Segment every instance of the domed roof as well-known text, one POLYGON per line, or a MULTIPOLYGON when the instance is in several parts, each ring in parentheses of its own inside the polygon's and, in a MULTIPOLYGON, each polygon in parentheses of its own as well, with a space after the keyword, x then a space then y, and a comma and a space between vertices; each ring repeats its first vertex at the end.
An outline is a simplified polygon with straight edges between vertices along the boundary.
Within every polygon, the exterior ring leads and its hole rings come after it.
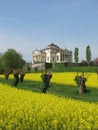
POLYGON ((61 48, 53 43, 52 43, 48 45, 47 48, 48 49, 57 49, 61 48))

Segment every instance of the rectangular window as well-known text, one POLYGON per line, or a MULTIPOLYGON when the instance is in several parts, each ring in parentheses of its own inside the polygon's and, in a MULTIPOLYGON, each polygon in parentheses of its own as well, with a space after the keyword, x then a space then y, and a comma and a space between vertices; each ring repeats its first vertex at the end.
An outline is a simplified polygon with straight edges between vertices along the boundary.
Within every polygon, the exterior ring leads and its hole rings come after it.
POLYGON ((59 61, 59 56, 57 56, 57 61, 59 61))
POLYGON ((60 54, 60 61, 62 61, 62 54, 60 54))
POLYGON ((52 61, 54 61, 54 57, 53 56, 52 61))

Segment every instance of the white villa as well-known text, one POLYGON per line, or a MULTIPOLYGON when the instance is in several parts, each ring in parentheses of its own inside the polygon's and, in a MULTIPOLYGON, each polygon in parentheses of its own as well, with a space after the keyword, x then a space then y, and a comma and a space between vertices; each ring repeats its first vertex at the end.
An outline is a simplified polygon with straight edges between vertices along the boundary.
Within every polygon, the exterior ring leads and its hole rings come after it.
POLYGON ((47 62, 48 63, 54 63, 69 62, 67 63, 72 62, 72 51, 66 49, 62 49, 58 46, 53 43, 52 43, 50 44, 45 48, 42 50, 35 50, 32 54, 32 63, 36 66, 38 64, 47 62))

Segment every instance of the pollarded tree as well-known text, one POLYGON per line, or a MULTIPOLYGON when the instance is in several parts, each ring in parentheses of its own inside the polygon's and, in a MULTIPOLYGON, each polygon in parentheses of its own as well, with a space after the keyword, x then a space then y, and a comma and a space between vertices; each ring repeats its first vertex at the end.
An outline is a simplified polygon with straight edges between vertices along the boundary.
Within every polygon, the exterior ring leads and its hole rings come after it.
POLYGON ((86 48, 86 59, 89 64, 91 61, 91 50, 89 44, 86 48))
POLYGON ((2 56, 2 65, 5 70, 8 69, 13 70, 11 69, 15 69, 22 68, 22 67, 25 63, 25 61, 23 59, 21 54, 17 52, 13 49, 8 49, 2 56))
POLYGON ((79 59, 78 54, 79 56, 79 49, 76 47, 74 50, 74 57, 75 63, 78 63, 79 59))

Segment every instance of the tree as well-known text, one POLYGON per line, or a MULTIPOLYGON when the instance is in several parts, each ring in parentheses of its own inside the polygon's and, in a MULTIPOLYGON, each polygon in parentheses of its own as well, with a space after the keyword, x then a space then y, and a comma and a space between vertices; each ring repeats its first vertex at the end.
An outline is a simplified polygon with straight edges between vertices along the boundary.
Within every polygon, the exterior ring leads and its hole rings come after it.
POLYGON ((95 65, 98 65, 98 58, 95 58, 93 61, 94 66, 95 65))
POLYGON ((81 94, 85 92, 86 92, 86 87, 85 83, 87 80, 86 76, 85 78, 84 76, 84 72, 82 72, 82 75, 78 75, 78 72, 77 75, 75 77, 75 79, 74 79, 76 83, 79 87, 79 93, 81 94))
POLYGON ((30 72, 31 70, 31 63, 26 63, 24 67, 24 69, 26 72, 30 72))
POLYGON ((21 54, 17 52, 13 49, 8 49, 2 56, 2 65, 4 69, 10 70, 15 69, 22 68, 22 67, 25 63, 25 61, 23 59, 21 54))
POLYGON ((89 64, 91 61, 91 50, 89 44, 86 48, 86 59, 89 64))
POLYGON ((2 56, 0 56, 0 74, 3 73, 2 61, 2 59, 1 61, 2 56))
POLYGON ((78 54, 79 56, 79 49, 76 47, 74 51, 74 59, 77 64, 79 60, 78 54))

